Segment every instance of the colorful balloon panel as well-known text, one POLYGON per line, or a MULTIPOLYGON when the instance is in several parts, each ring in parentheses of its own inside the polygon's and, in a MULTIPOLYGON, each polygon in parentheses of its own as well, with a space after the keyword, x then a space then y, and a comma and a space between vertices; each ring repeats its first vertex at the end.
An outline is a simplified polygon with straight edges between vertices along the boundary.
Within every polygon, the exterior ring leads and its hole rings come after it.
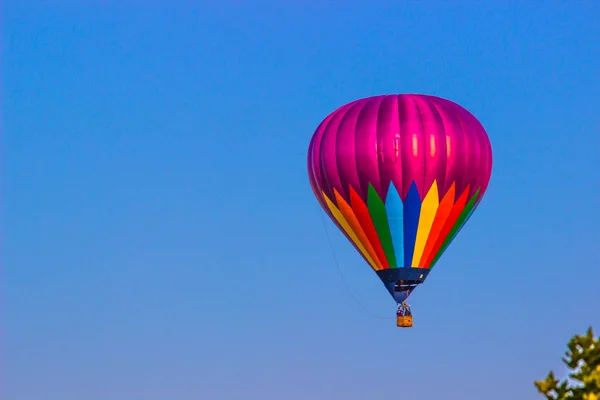
POLYGON ((385 95, 361 99, 342 106, 326 117, 316 130, 309 145, 308 166, 310 183, 315 195, 325 211, 371 267, 376 271, 405 268, 431 269, 476 209, 487 188, 491 174, 492 158, 491 146, 485 130, 475 117, 462 107, 448 100, 426 95, 385 95))

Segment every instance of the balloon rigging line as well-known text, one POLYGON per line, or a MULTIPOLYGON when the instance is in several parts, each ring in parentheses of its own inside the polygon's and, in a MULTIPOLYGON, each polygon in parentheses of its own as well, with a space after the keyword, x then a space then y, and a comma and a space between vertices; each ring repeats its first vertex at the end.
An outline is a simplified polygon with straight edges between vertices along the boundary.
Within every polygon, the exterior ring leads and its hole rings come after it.
POLYGON ((328 243, 335 266, 336 265, 338 272, 345 287, 347 291, 353 299, 357 306, 366 314, 372 317, 379 319, 383 319, 388 320, 393 318, 381 316, 373 313, 365 308, 359 301, 351 289, 342 272, 341 268, 334 251, 330 236, 329 235, 324 216, 324 213, 322 209, 320 209, 321 218, 323 225, 327 238, 328 243))

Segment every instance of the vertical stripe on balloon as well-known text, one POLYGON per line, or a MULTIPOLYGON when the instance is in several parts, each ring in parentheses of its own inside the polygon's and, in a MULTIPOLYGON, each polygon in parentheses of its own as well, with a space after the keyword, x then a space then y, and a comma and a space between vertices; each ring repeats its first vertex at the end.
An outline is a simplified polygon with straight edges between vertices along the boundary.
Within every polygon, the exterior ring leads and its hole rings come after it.
POLYGON ((403 260, 404 254, 404 232, 403 205, 398 191, 392 182, 389 186, 385 204, 392 241, 395 255, 398 260, 403 260))
POLYGON ((428 268, 427 261, 430 257, 433 257, 432 250, 453 207, 455 199, 455 183, 453 183, 442 199, 437 210, 424 250, 419 263, 419 268, 428 268))
POLYGON ((464 208, 467 202, 469 189, 469 185, 467 185, 463 192, 454 204, 450 213, 444 224, 436 241, 427 259, 426 263, 431 269, 433 259, 438 253, 442 245, 449 234, 452 228, 455 224, 464 208))
POLYGON ((371 266, 374 270, 378 270, 377 263, 373 260, 352 229, 340 211, 327 196, 324 192, 322 192, 323 196, 328 207, 331 212, 336 220, 342 227, 346 233, 351 239, 359 250, 365 259, 371 266))
POLYGON ((381 263, 383 268, 395 268, 395 263, 391 265, 385 254, 367 206, 351 185, 350 188, 350 202, 352 209, 362 228, 367 238, 371 244, 377 256, 381 263))
POLYGON ((436 180, 434 180, 431 187, 423 200, 421 206, 419 219, 411 265, 413 267, 418 267, 426 242, 431 230, 439 204, 439 200, 437 184, 436 180))
POLYGON ((371 184, 368 185, 367 205, 373 222, 390 266, 396 265, 396 261, 386 212, 385 205, 371 184))
POLYGON ((403 205, 404 225, 404 267, 410 267, 412 261, 418 225, 421 206, 421 202, 417 188, 416 183, 413 181, 409 189, 403 205))
POLYGON ((463 210, 460 216, 454 225, 452 229, 439 250, 432 262, 432 267, 436 263, 452 241, 467 221, 471 215, 475 208, 476 200, 479 194, 480 189, 478 189, 471 198, 463 210))
POLYGON ((334 193, 336 201, 338 208, 341 212, 347 222, 370 256, 375 262, 377 265, 378 269, 383 269, 382 263, 377 256, 373 248, 360 224, 351 207, 342 197, 336 189, 334 189, 334 193))

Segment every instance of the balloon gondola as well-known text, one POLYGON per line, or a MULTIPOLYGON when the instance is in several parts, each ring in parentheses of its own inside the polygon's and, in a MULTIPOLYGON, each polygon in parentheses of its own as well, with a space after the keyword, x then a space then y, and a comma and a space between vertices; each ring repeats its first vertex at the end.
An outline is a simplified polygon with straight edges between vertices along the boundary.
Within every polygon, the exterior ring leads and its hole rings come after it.
POLYGON ((397 327, 412 327, 412 313, 405 301, 415 289, 425 281, 431 270, 478 206, 488 186, 492 167, 492 153, 490 141, 481 123, 468 111, 454 102, 430 95, 399 94, 374 96, 353 101, 340 107, 327 116, 316 129, 309 144, 308 157, 308 175, 313 192, 324 211, 347 238, 366 262, 375 272, 398 305, 397 327))

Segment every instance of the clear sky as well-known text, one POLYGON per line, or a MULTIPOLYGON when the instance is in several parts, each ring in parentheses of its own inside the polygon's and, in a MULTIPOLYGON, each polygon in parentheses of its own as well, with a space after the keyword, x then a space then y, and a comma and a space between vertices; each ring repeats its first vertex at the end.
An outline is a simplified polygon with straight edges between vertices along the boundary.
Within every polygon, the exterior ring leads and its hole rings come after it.
POLYGON ((600 334, 599 182, 600 2, 585 0, 571 3, 552 1, 503 2, 484 6, 469 2, 415 1, 271 2, 214 3, 152 2, 135 6, 57 2, 45 6, 8 1, 3 11, 2 250, 2 398, 23 400, 240 399, 282 400, 419 399, 496 400, 538 398, 532 383, 553 368, 562 377, 561 357, 569 338, 593 325, 600 334), (410 302, 415 316, 414 329, 395 328, 395 304, 379 280, 329 220, 323 226, 320 209, 309 186, 305 161, 309 140, 318 123, 340 104, 379 93, 430 93, 458 102, 476 115, 488 132, 493 146, 494 165, 489 189, 481 205, 410 302), (326 227, 345 282, 341 278, 328 246, 326 227))

